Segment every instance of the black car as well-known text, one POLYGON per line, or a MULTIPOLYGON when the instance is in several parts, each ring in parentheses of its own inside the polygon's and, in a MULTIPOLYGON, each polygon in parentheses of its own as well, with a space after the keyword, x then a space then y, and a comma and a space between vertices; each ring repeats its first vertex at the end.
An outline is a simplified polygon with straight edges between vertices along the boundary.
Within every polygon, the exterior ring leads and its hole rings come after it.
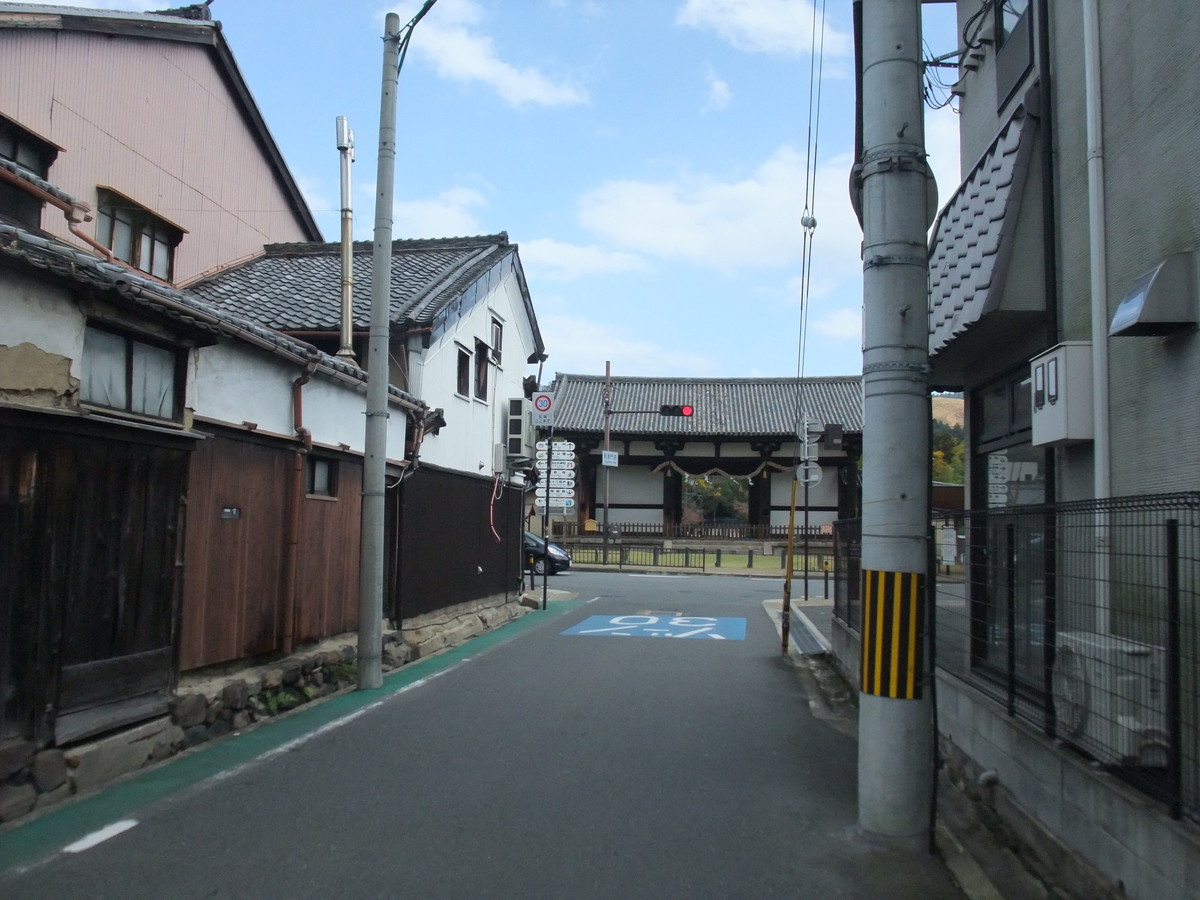
POLYGON ((546 541, 534 532, 525 531, 524 538, 525 567, 538 574, 548 573, 552 575, 569 568, 571 563, 571 557, 569 553, 558 545, 546 541))

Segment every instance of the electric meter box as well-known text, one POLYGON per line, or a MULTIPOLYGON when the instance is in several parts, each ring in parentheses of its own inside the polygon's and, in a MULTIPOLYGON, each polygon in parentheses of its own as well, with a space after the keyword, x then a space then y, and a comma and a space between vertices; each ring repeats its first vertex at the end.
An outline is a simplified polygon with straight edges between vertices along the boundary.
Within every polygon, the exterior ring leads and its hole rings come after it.
POLYGON ((1093 417, 1092 359, 1091 342, 1062 342, 1030 362, 1030 384, 1032 407, 1032 443, 1036 446, 1054 446, 1089 441, 1094 438, 1093 417))

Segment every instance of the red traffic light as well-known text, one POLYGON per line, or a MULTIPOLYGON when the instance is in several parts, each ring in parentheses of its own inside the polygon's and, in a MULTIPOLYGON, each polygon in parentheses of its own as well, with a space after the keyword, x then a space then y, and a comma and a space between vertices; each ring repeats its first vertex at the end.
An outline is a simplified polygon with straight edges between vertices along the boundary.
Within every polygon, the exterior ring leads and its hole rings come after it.
POLYGON ((694 412, 694 406, 687 404, 682 405, 662 405, 660 408, 660 415, 664 416, 683 417, 691 417, 694 412))

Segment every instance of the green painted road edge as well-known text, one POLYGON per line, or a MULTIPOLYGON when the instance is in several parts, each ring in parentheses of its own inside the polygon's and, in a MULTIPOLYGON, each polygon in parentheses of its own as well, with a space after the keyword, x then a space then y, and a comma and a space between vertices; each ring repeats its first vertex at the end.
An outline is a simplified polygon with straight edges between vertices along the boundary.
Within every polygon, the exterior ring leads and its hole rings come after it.
POLYGON ((26 868, 85 836, 121 819, 134 818, 139 810, 253 760, 288 743, 444 671, 467 659, 521 636, 583 605, 583 600, 556 601, 545 611, 537 610, 442 653, 408 664, 386 675, 382 688, 339 694, 253 728, 189 750, 146 771, 120 781, 0 833, 0 873, 13 868, 26 868))

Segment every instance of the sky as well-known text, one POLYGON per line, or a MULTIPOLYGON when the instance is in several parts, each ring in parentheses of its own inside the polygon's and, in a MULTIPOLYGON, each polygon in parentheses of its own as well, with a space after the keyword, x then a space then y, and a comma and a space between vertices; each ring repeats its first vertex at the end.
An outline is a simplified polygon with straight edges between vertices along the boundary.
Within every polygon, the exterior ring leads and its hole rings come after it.
MULTIPOLYGON (((861 371, 861 231, 848 202, 847 183, 853 156, 854 81, 850 0, 817 3, 817 20, 810 0, 439 0, 414 30, 398 84, 394 238, 428 238, 506 232, 519 251, 547 352, 543 384, 556 372, 602 375, 608 360, 615 376, 700 377, 859 375, 861 371), (805 198, 814 219, 805 337, 801 338, 805 198)), ((420 7, 418 0, 215 0, 211 7, 260 110, 328 242, 339 239, 340 191, 334 119, 346 115, 355 135, 354 191, 355 239, 373 239, 384 20, 390 10, 406 24, 420 7)), ((927 113, 926 140, 942 203, 958 185, 957 116, 946 109, 927 113)), ((924 5, 926 54, 939 55, 954 50, 954 3, 924 5)), ((144 11, 169 5, 163 0, 104 0, 67 5, 144 11)))

